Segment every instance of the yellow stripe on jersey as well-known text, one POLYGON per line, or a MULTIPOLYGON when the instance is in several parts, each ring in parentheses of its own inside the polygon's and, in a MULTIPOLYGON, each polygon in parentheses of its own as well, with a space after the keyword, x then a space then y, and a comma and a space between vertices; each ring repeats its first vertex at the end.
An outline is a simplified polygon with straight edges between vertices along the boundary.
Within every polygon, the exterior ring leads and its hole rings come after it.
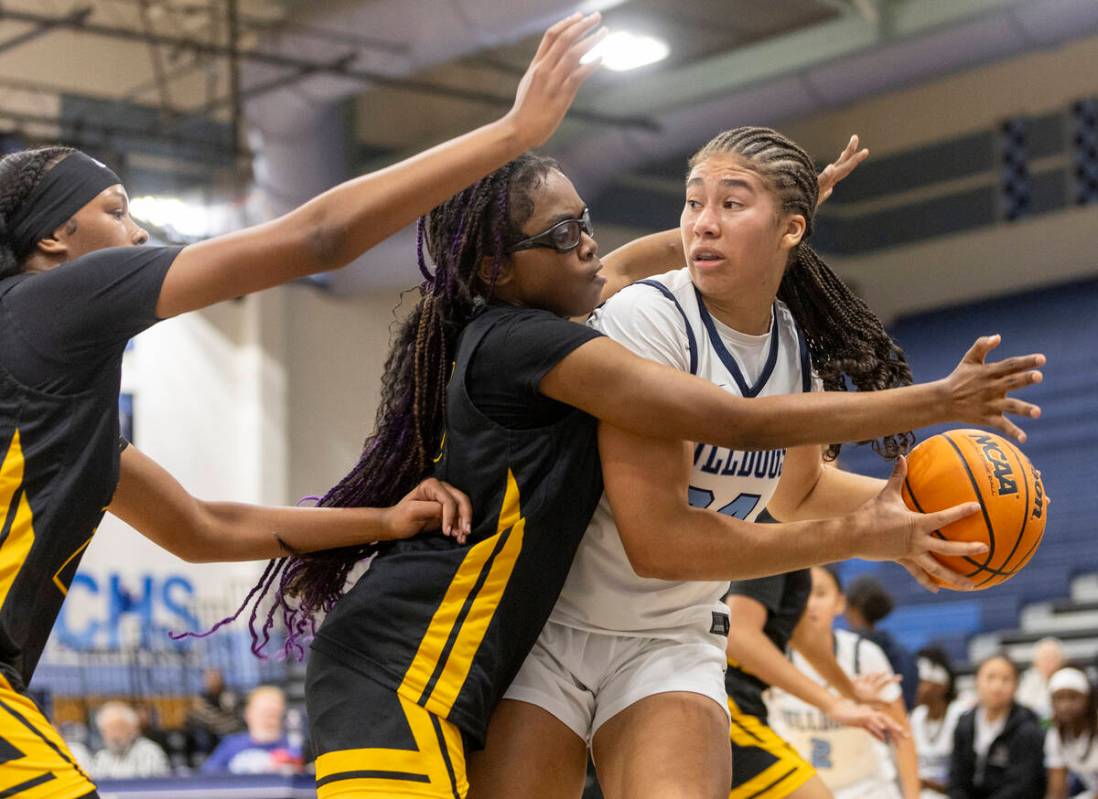
POLYGON ((399 700, 417 747, 417 751, 383 748, 367 748, 335 751, 320 755, 316 760, 317 799, 351 799, 355 797, 385 797, 402 796, 438 799, 459 799, 466 796, 468 789, 463 744, 460 731, 453 724, 437 718, 414 703, 398 695, 399 700))
POLYGON ((433 617, 398 692, 407 697, 414 696, 419 703, 442 718, 447 717, 468 676, 470 668, 510 578, 522 549, 525 521, 521 514, 521 501, 517 483, 512 472, 508 470, 504 500, 500 511, 496 534, 472 547, 455 574, 440 606, 433 617))
POLYGON ((25 467, 19 430, 16 430, 0 468, 0 540, 0 608, 5 603, 8 594, 29 553, 35 537, 32 512, 23 489, 25 467))

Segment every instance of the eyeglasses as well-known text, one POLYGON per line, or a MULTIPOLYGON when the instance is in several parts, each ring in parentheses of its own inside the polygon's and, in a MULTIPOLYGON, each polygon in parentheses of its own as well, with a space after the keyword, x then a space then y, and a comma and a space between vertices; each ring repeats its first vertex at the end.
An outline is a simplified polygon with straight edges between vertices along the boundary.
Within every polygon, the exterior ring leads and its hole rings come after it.
POLYGON ((558 252, 568 252, 576 248, 581 240, 581 234, 586 233, 589 237, 593 237, 593 228, 590 218, 589 209, 585 208, 580 217, 562 220, 546 230, 540 233, 522 240, 508 248, 508 252, 512 253, 517 251, 541 247, 554 249, 558 252))

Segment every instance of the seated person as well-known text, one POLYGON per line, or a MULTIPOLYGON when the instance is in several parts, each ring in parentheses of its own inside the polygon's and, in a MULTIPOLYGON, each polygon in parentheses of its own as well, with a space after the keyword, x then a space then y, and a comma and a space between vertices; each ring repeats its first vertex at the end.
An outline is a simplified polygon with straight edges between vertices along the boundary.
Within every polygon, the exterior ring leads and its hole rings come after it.
POLYGON ((222 739, 201 768, 203 774, 220 773, 249 774, 299 772, 302 764, 301 753, 292 747, 284 730, 285 696, 281 689, 274 686, 259 686, 250 693, 244 710, 245 732, 229 735, 222 739))
POLYGON ((90 764, 91 776, 97 779, 121 779, 159 777, 170 774, 170 765, 167 755, 158 745, 140 734, 140 720, 135 710, 125 702, 105 702, 96 715, 96 724, 105 747, 95 753, 90 764))

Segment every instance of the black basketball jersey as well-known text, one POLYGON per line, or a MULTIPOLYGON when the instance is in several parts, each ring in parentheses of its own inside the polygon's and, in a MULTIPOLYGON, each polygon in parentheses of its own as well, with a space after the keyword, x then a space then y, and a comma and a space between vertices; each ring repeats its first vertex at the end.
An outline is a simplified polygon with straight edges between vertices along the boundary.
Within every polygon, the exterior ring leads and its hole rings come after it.
MULTIPOLYGON (((733 582, 728 595, 746 596, 759 602, 766 608, 767 616, 763 632, 780 651, 785 652, 793 632, 805 610, 811 590, 811 571, 805 569, 758 579, 733 582)), ((763 718, 767 715, 766 706, 761 694, 770 686, 767 682, 745 669, 729 657, 725 680, 727 693, 743 713, 763 718)))
POLYGON ((534 644, 562 588, 577 547, 603 491, 594 417, 540 395, 540 379, 570 352, 601 334, 545 311, 491 305, 469 322, 461 335, 447 395, 447 426, 434 474, 469 494, 474 512, 472 535, 464 546, 436 532, 388 544, 322 625, 312 646, 458 726, 474 745, 482 745, 490 713, 534 644))
POLYGON ((119 446, 118 397, 123 353, 128 339, 156 322, 155 310, 164 276, 177 254, 178 248, 130 247, 98 251, 43 273, 19 275, 0 281, 0 669, 17 690, 23 690, 31 678, 81 558, 111 498, 118 478, 119 446))

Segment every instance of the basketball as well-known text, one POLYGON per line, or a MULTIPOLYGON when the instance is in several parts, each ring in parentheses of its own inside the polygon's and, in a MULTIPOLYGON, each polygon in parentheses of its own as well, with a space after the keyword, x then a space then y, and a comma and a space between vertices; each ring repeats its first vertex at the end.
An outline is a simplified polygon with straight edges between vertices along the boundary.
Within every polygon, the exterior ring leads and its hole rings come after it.
POLYGON ((985 589, 1006 581, 1024 567, 1036 551, 1042 539, 1047 519, 1047 505, 1042 481, 1027 457, 1001 436, 986 431, 961 429, 936 435, 918 445, 908 456, 908 473, 902 492, 904 501, 911 510, 928 513, 971 501, 980 503, 980 512, 945 527, 935 534, 952 541, 978 541, 988 544, 988 552, 975 557, 933 556, 952 570, 974 580, 978 589, 985 589))

